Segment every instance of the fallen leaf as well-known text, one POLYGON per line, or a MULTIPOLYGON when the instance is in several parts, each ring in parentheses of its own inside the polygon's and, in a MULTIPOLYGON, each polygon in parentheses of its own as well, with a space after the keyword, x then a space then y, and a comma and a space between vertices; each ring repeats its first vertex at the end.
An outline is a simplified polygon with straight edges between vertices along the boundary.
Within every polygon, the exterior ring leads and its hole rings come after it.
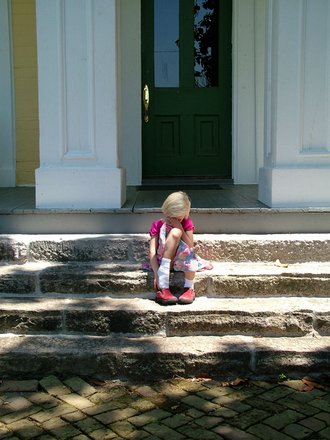
POLYGON ((282 385, 293 389, 297 391, 304 392, 309 391, 308 386, 301 380, 286 380, 279 383, 282 385))
POLYGON ((275 263, 275 266, 285 268, 289 267, 287 266, 289 265, 285 263, 281 263, 281 262, 278 258, 275 263))
POLYGON ((230 382, 230 386, 238 386, 247 384, 250 381, 246 378, 238 378, 234 380, 235 381, 230 382))
POLYGON ((196 376, 195 380, 200 381, 209 381, 213 380, 211 376, 205 373, 201 373, 196 376))
POLYGON ((306 391, 311 391, 314 389, 318 389, 325 390, 325 386, 316 382, 315 380, 307 376, 303 378, 302 381, 308 388, 306 391))
POLYGON ((222 386, 225 387, 235 387, 243 385, 245 385, 250 381, 246 378, 237 378, 231 381, 226 381, 221 383, 222 386))

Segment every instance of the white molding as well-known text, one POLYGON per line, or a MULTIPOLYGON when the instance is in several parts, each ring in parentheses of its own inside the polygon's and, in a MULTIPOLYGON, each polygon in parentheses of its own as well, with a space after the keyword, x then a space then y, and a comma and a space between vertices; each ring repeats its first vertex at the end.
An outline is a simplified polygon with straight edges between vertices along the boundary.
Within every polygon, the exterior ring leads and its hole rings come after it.
POLYGON ((266 27, 268 31, 266 34, 265 45, 266 45, 265 54, 265 98, 264 106, 265 110, 264 127, 264 166, 270 166, 272 161, 272 112, 273 100, 272 87, 273 67, 272 58, 273 32, 273 0, 268 0, 266 4, 266 19, 267 23, 266 27))
POLYGON ((329 52, 330 46, 330 11, 329 2, 324 2, 324 0, 315 0, 312 6, 305 0, 303 1, 302 50, 302 70, 301 93, 302 98, 301 113, 301 130, 300 149, 299 154, 300 158, 320 158, 330 157, 329 121, 330 107, 330 87, 329 80, 330 68, 329 64, 330 60, 329 52))
POLYGON ((15 123, 13 73, 12 48, 12 30, 11 25, 12 21, 11 12, 11 4, 10 0, 0 0, 0 64, 1 68, 0 83, 0 174, 0 187, 11 187, 15 186, 16 180, 15 139, 15 123))
POLYGON ((255 90, 256 96, 255 100, 256 104, 256 166, 257 182, 260 167, 264 164, 264 147, 265 141, 264 137, 265 133, 264 129, 265 121, 265 94, 266 90, 265 86, 266 56, 266 32, 267 26, 266 11, 266 4, 264 0, 255 0, 255 90))
POLYGON ((233 165, 232 173, 235 184, 252 184, 258 182, 258 169, 263 156, 263 123, 262 119, 264 87, 256 82, 264 73, 262 41, 262 30, 257 29, 256 20, 264 20, 258 9, 258 0, 233 0, 233 62, 232 66, 233 70, 232 107, 233 112, 232 123, 232 161, 233 165))
POLYGON ((238 19, 237 15, 238 5, 237 0, 233 0, 232 30, 232 96, 232 175, 234 182, 238 177, 237 161, 236 159, 238 155, 239 150, 238 145, 238 86, 238 52, 237 48, 238 34, 238 19))
POLYGON ((95 82, 93 49, 94 51, 94 11, 92 0, 79 0, 79 9, 73 1, 68 2, 62 0, 61 5, 60 25, 61 29, 59 47, 60 45, 63 77, 62 85, 63 89, 63 143, 62 160, 72 160, 83 159, 96 160, 95 141, 95 82), (79 134, 76 129, 77 124, 80 128, 79 134), (85 132, 83 137, 81 132, 85 132))

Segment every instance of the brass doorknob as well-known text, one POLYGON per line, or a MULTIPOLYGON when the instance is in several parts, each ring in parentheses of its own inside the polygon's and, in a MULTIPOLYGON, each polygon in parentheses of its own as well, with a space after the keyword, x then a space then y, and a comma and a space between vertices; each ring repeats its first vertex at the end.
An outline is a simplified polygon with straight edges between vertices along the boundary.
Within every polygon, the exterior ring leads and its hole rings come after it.
POLYGON ((144 120, 147 124, 149 120, 148 114, 148 111, 150 99, 149 90, 148 85, 145 85, 143 89, 143 96, 144 114, 144 120))

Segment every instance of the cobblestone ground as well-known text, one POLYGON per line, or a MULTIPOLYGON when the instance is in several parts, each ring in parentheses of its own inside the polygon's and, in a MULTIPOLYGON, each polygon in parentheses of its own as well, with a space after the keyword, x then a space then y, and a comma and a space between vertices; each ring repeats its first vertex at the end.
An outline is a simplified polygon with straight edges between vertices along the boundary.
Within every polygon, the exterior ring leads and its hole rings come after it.
POLYGON ((239 380, 229 383, 213 381, 206 378, 194 379, 175 379, 144 384, 116 381, 102 381, 84 380, 78 377, 63 379, 53 376, 48 376, 40 380, 0 381, 0 439, 38 439, 42 440, 55 439, 73 439, 77 440, 92 439, 197 439, 201 440, 216 439, 249 440, 255 439, 270 440, 330 439, 330 387, 325 381, 291 380, 280 384, 268 382, 239 380))

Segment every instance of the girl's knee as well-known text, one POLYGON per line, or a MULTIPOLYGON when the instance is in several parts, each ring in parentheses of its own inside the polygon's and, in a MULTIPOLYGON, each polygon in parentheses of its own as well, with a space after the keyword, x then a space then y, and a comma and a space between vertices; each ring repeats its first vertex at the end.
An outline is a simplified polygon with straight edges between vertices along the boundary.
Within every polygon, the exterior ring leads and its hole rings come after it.
POLYGON ((177 240, 177 241, 181 239, 182 235, 182 230, 178 228, 172 228, 168 234, 168 235, 167 239, 168 238, 172 237, 173 239, 177 240))
POLYGON ((172 228, 168 235, 166 239, 164 251, 163 256, 170 259, 174 258, 174 256, 180 242, 180 240, 182 236, 182 231, 178 228, 172 228))

